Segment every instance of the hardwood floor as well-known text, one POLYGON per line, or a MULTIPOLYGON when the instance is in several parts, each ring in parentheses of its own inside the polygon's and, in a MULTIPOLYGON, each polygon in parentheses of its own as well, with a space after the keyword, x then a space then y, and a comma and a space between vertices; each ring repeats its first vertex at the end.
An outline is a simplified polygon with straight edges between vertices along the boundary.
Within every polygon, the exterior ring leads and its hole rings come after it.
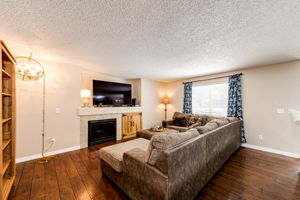
MULTIPOLYGON (((46 164, 40 164, 35 161, 31 161, 17 164, 17 176, 9 199, 22 200, 35 200, 39 199, 52 200, 66 200, 79 199, 90 200, 88 199, 99 200, 105 199, 109 200, 128 199, 122 192, 101 175, 97 151, 104 146, 114 144, 112 143, 107 143, 104 145, 99 145, 88 148, 62 154, 59 155, 58 159, 53 160, 46 164)), ((198 195, 196 199, 214 200, 231 199, 252 199, 257 200, 264 199, 277 200, 287 200, 300 199, 300 164, 299 160, 277 155, 244 148, 240 148, 229 160, 198 195)))

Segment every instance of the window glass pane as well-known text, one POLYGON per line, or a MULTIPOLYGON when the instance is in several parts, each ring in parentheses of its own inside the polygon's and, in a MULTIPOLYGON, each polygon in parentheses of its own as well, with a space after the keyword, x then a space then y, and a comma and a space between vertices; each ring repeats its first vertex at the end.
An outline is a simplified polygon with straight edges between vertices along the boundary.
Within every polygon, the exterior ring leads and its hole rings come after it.
POLYGON ((194 86, 193 85, 192 106, 193 113, 198 114, 208 114, 225 116, 227 115, 228 97, 228 83, 218 83, 216 84, 194 86))

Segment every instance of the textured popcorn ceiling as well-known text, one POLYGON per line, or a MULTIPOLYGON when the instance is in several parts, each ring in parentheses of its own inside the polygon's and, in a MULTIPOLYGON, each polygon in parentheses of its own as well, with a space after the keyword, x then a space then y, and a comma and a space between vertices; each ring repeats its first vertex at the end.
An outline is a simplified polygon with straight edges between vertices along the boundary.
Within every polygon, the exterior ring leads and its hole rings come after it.
POLYGON ((31 51, 36 59, 77 65, 109 74, 121 76, 125 78, 137 78, 141 77, 162 80, 174 79, 234 70, 246 67, 296 59, 300 59, 300 1, 294 0, 209 0, 105 0, 50 0, 1 0, 0 5, 0 39, 4 40, 15 55, 28 55, 31 51))

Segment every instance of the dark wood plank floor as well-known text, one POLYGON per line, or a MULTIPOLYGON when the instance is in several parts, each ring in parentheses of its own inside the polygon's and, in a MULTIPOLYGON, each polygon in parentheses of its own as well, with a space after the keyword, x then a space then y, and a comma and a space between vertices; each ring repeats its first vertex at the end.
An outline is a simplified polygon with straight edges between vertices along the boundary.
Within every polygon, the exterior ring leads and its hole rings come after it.
MULTIPOLYGON (((58 159, 53 160, 46 164, 40 164, 35 161, 24 162, 17 165, 17 177, 11 194, 9 199, 22 200, 35 200, 39 199, 52 200, 63 200, 82 199, 87 200, 91 199, 95 200, 110 199, 117 200, 124 199, 128 199, 123 193, 106 179, 102 177, 97 150, 104 146, 113 144, 112 142, 88 148, 66 153, 59 155, 58 159)), ((233 200, 236 199, 251 199, 258 200, 262 199, 279 200, 289 200, 300 199, 300 164, 299 160, 277 155, 244 148, 240 148, 229 160, 198 195, 195 199, 205 199, 209 200, 214 199, 218 200, 227 199, 233 200)))

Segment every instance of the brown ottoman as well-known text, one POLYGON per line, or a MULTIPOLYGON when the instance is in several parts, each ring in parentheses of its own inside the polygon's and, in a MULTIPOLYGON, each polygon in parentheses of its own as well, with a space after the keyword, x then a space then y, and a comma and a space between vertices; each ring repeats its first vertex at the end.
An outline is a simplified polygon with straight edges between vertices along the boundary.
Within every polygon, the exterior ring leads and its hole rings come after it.
POLYGON ((140 138, 144 138, 150 140, 153 135, 162 134, 177 133, 180 131, 172 129, 164 128, 164 130, 159 132, 153 131, 150 129, 145 129, 137 132, 137 137, 140 138))

